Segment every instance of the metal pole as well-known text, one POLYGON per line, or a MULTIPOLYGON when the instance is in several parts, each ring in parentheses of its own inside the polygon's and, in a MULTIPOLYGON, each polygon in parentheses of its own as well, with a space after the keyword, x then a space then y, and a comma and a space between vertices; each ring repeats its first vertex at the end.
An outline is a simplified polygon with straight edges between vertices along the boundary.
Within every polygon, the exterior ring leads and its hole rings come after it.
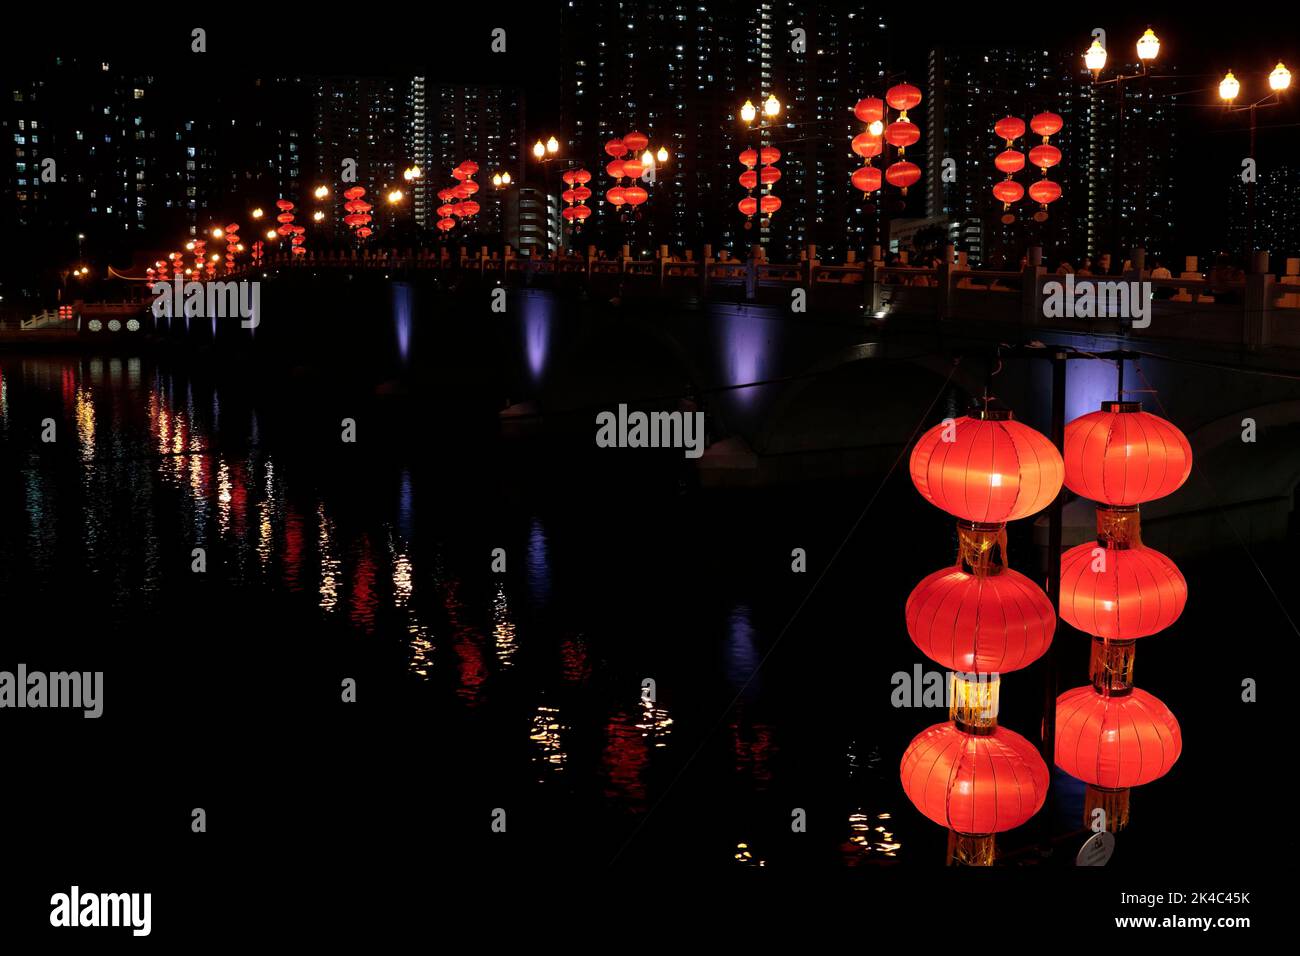
MULTIPOLYGON (((1250 268, 1254 251, 1255 201, 1255 174, 1252 169, 1252 177, 1248 184, 1248 194, 1246 266, 1250 268)), ((1250 131, 1249 157, 1254 161, 1256 150, 1256 133, 1257 127, 1256 104, 1252 104, 1249 111, 1250 131)))
MULTIPOLYGON (((1057 691, 1058 687, 1056 641, 1052 641, 1044 657, 1044 685, 1043 690, 1044 712, 1042 731, 1042 756, 1049 767, 1053 765, 1057 691)), ((1065 492, 1063 487, 1049 507, 1049 533, 1046 594, 1059 615, 1060 593, 1060 565, 1063 531, 1063 507, 1065 492)), ((1052 386, 1051 441, 1064 454, 1064 440, 1067 368, 1067 353, 1059 350, 1052 355, 1052 386)))

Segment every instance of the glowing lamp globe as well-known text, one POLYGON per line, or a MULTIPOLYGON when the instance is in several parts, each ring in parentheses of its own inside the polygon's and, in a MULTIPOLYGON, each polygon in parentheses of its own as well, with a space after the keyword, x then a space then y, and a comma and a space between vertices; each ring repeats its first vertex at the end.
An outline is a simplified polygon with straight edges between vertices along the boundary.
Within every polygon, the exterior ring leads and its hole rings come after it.
POLYGON ((995 166, 1001 172, 1009 174, 1018 172, 1025 167, 1025 157, 1022 152, 1008 149, 998 154, 995 158, 995 166))
POLYGON ((1043 112, 1032 117, 1030 123, 1031 129, 1040 136, 1047 136, 1054 135, 1063 128, 1063 117, 1051 112, 1043 112))
POLYGON ((900 161, 890 165, 885 172, 885 176, 890 185, 903 189, 910 187, 921 179, 921 171, 917 165, 908 161, 900 161))
POLYGON ((934 426, 921 437, 911 454, 909 466, 913 482, 921 494, 934 505, 963 520, 984 523, 1001 523, 1026 517, 1045 508, 1059 494, 1064 470, 1059 452, 1043 434, 1013 419, 1008 410, 992 409, 934 426))
POLYGON ((1091 686, 1084 686, 1062 693, 1057 700, 1054 762, 1064 772, 1094 786, 1112 790, 1130 788, 1152 782, 1167 773, 1180 756, 1182 743, 1180 726, 1169 708, 1156 697, 1138 688, 1120 696, 1102 696, 1091 686))
POLYGON ((1023 737, 1000 726, 988 735, 967 735, 950 722, 929 727, 912 740, 903 756, 899 773, 905 793, 920 812, 936 823, 963 834, 991 834, 1012 829, 1028 821, 1041 807, 1048 791, 1049 771, 1033 745, 1023 737))
POLYGON ((1130 640, 1154 634, 1171 626, 1185 609, 1188 591, 1185 579, 1174 563, 1160 552, 1141 544, 1123 549, 1099 547, 1098 543, 1090 541, 1070 549, 1061 558, 1060 617, 1072 626, 1093 636, 1111 640, 1130 640))
POLYGON ((920 140, 920 128, 908 121, 899 120, 889 124, 884 131, 884 138, 890 145, 903 148, 913 145, 920 140))
POLYGON ((1104 402, 1101 410, 1083 415, 1070 422, 1065 428, 1065 485, 1078 495, 1112 506, 1130 506, 1167 496, 1181 487, 1188 477, 1192 466, 1192 451, 1187 438, 1176 426, 1161 417, 1144 412, 1139 402, 1104 402))
POLYGON ((851 181, 853 186, 866 194, 881 188, 882 178, 881 172, 877 167, 866 165, 854 171, 851 177, 851 181))
POLYGON ((1047 205, 1059 199, 1062 193, 1061 185, 1051 180, 1041 179, 1030 184, 1029 195, 1032 200, 1043 205, 1047 205))
POLYGON ((867 132, 856 135, 850 144, 854 153, 864 158, 871 158, 880 154, 883 149, 881 138, 877 136, 873 136, 867 132))
POLYGON ((1005 180, 995 184, 993 191, 994 196, 1000 201, 1007 204, 1019 201, 1024 195, 1024 188, 1018 183, 1013 180, 1005 180))
POLYGON ((884 116, 885 104, 880 98, 868 97, 858 101, 854 108, 854 113, 857 119, 868 126, 872 123, 882 121, 884 116))
POLYGON ((921 102, 922 94, 920 89, 911 84, 903 83, 891 87, 886 94, 886 100, 890 107, 901 112, 905 112, 915 107, 921 102))
POLYGON ((1025 576, 1007 567, 990 576, 975 575, 958 566, 940 570, 924 578, 909 595, 905 612, 908 633, 921 652, 945 668, 959 672, 1004 673, 1028 666, 1048 649, 1054 633, 1057 614, 1043 590, 1025 576))
POLYGON ((1006 117, 996 122, 994 129, 997 136, 1009 143, 1024 135, 1026 128, 1024 121, 1015 117, 1006 117))

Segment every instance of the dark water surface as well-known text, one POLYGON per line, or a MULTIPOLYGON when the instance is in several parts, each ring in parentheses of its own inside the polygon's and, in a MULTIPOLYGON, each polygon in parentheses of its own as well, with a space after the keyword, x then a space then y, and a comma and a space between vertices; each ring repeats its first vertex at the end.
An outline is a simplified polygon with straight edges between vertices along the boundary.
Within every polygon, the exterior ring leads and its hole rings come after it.
MULTIPOLYGON (((53 842, 87 865, 107 851, 147 864, 188 847, 191 807, 207 809, 212 853, 246 851, 272 866, 356 851, 522 870, 535 866, 769 867, 828 872, 867 865, 942 866, 945 833, 915 812, 900 789, 897 765, 908 740, 947 711, 891 707, 891 674, 925 664, 903 630, 903 600, 919 578, 953 560, 951 520, 920 501, 901 466, 856 526, 882 477, 755 491, 703 491, 679 452, 598 452, 583 439, 501 437, 494 407, 529 396, 518 367, 479 388, 503 399, 493 407, 463 389, 396 398, 290 369, 214 369, 195 358, 144 354, 0 359, 0 584, 7 609, 2 666, 105 671, 104 718, 14 710, 5 715, 8 762, 22 771, 23 797, 10 811, 32 843, 53 842), (340 441, 341 418, 357 419, 358 442, 340 441), (791 549, 807 549, 808 572, 791 573, 791 549), (358 703, 339 701, 344 679, 356 679, 358 703), (494 809, 505 809, 507 834, 490 831, 494 809), (807 811, 807 833, 791 833, 794 810, 807 811), (40 442, 44 418, 55 421, 57 441, 40 442), (207 572, 193 572, 193 548, 205 549, 207 572), (506 571, 492 570, 494 548, 505 549, 506 571)), ((1237 701, 1241 676, 1261 673, 1259 640, 1288 641, 1284 624, 1240 555, 1182 562, 1193 599, 1182 622, 1141 647, 1138 682, 1170 704, 1185 731, 1184 756, 1167 778, 1139 790, 1114 865, 1131 867, 1213 851, 1231 855, 1256 841, 1261 824, 1245 812, 1206 826, 1201 794, 1258 783, 1264 731, 1237 701)), ((1002 723, 1035 740, 1042 687, 1034 669, 1004 678, 1002 723)), ((1079 784, 1058 774, 1044 819, 1066 847, 1052 862, 1072 860, 1081 798, 1079 784)), ((1063 689, 1086 682, 1086 639, 1059 627, 1063 689)), ((1038 560, 1026 527, 1012 529, 1012 564, 1032 573, 1038 560)), ((1008 855, 1042 835, 1037 821, 999 840, 1008 855)), ((1256 555, 1273 577, 1292 565, 1281 547, 1256 555)))

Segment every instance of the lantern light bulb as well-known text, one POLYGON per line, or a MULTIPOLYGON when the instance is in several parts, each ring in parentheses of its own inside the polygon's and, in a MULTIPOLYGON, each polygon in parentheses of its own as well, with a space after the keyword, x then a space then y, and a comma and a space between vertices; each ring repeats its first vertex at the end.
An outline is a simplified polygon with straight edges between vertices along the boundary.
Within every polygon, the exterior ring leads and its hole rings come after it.
POLYGON ((1149 26, 1137 43, 1137 51, 1139 59, 1143 61, 1154 60, 1158 54, 1160 46, 1160 41, 1149 26))
POLYGON ((1288 88, 1291 81, 1291 75, 1289 71, 1280 60, 1276 67, 1269 75, 1269 85, 1272 90, 1279 92, 1288 88))
POLYGON ((1099 39, 1094 39, 1091 45, 1084 55, 1086 65, 1089 70, 1095 73, 1099 73, 1105 66, 1107 59, 1107 53, 1099 39))
POLYGON ((747 99, 741 109, 741 116, 744 122, 750 123, 756 118, 757 112, 752 102, 747 99))
POLYGON ((1230 70, 1219 84, 1219 94, 1222 99, 1230 102, 1236 98, 1240 89, 1240 84, 1233 74, 1230 70))
POLYGON ((869 124, 868 129, 871 136, 878 137, 882 135, 884 128, 883 121, 877 120, 869 124))

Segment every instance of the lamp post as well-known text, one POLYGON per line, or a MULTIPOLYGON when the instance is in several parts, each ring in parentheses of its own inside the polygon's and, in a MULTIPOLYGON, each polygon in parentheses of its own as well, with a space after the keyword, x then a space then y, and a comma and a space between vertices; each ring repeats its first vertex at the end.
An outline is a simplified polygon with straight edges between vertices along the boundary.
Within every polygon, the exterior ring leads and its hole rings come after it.
MULTIPOLYGON (((1094 35, 1093 42, 1083 55, 1086 67, 1091 73, 1094 88, 1115 83, 1118 95, 1117 134, 1118 150, 1125 149, 1124 122, 1125 104, 1124 85, 1128 80, 1140 79, 1143 84, 1143 98, 1149 102, 1150 69, 1159 54, 1160 40, 1149 26, 1136 43, 1136 51, 1140 67, 1139 72, 1129 74, 1119 73, 1115 76, 1104 80, 1100 78, 1108 59, 1108 54, 1100 39, 1094 35)), ((1123 243, 1119 227, 1119 202, 1118 171, 1124 165, 1117 154, 1111 193, 1111 220, 1114 246, 1117 253, 1116 264, 1122 264, 1124 257, 1123 243)), ((1143 243, 1147 243, 1147 237, 1143 236, 1143 243)), ((1143 226, 1146 217, 1141 216, 1143 226)))
MULTIPOLYGON (((1281 95, 1290 86, 1291 78, 1290 72, 1281 61, 1268 76, 1269 94, 1249 104, 1233 105, 1241 89, 1240 83, 1230 69, 1218 86, 1219 96, 1229 113, 1247 112, 1249 116, 1249 157, 1253 162, 1255 158, 1257 125, 1256 109, 1280 105, 1281 95)), ((1255 197, 1255 171, 1251 169, 1251 175, 1247 183, 1247 232, 1246 255, 1248 265, 1254 251, 1255 197)))
MULTIPOLYGON (((782 105, 774 93, 770 93, 762 103, 761 113, 748 98, 740 109, 740 116, 747 128, 747 132, 753 129, 753 125, 757 120, 757 150, 760 168, 762 164, 763 143, 765 130, 774 123, 781 112, 782 105)), ((770 218, 764 218, 762 214, 763 189, 765 185, 770 193, 772 183, 762 183, 760 175, 758 182, 758 207, 760 231, 760 246, 762 242, 762 232, 768 228, 770 218)), ((746 229, 751 225, 747 221, 746 229)))
MULTIPOLYGON (((546 223, 547 250, 549 252, 551 223, 551 217, 549 207, 549 174, 550 164, 560 158, 559 153, 560 145, 556 137, 552 135, 544 142, 540 139, 534 144, 532 151, 534 159, 541 164, 543 173, 544 214, 546 223)), ((557 230, 556 243, 556 250, 558 253, 562 240, 562 234, 557 230)))

